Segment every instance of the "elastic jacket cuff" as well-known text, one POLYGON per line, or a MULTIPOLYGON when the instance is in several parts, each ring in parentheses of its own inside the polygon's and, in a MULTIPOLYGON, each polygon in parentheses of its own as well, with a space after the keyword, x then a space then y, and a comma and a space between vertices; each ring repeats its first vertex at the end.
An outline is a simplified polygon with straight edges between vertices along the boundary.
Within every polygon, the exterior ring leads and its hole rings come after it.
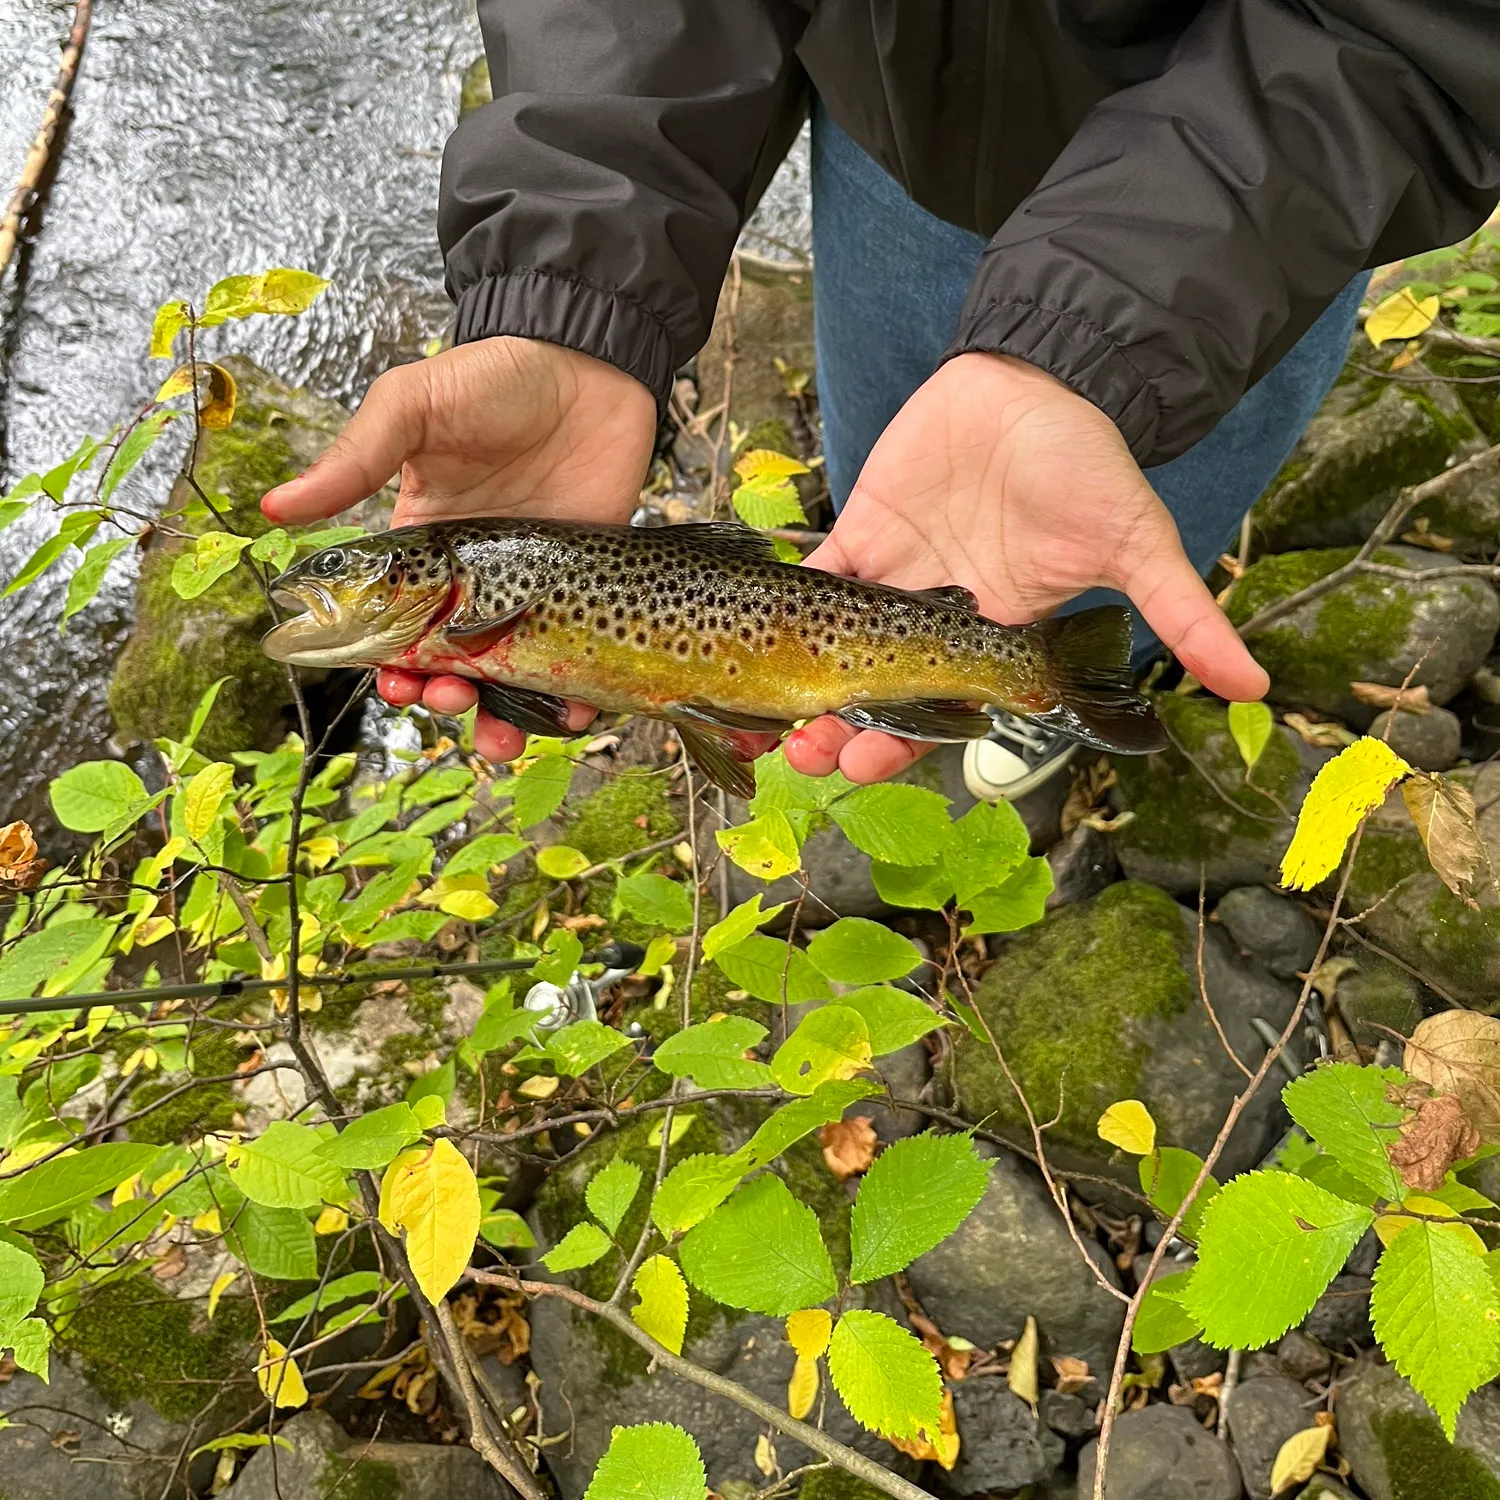
POLYGON ((612 364, 643 383, 656 399, 659 417, 664 414, 675 372, 671 338, 664 323, 644 305, 624 294, 557 272, 528 267, 489 275, 463 289, 457 296, 456 344, 505 335, 531 338, 576 350, 612 364))

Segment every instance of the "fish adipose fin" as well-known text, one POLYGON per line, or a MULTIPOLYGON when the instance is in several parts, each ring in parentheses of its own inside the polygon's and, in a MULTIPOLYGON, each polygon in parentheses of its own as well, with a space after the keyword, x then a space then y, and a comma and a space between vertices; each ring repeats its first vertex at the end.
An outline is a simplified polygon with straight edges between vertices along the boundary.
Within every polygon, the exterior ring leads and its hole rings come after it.
POLYGON ((566 731, 568 706, 562 698, 522 688, 490 683, 477 683, 476 687, 480 704, 491 715, 529 734, 553 736, 566 731))
POLYGON ((1041 622, 1038 626, 1051 659, 1060 701, 1052 710, 1027 716, 1056 731, 1098 749, 1123 754, 1146 754, 1164 749, 1168 739, 1150 701, 1136 690, 1130 664, 1132 638, 1130 612, 1121 606, 1104 606, 1041 622))
POLYGON ((721 555, 753 563, 781 562, 773 539, 739 522, 703 522, 686 524, 679 528, 670 528, 674 539, 694 544, 706 545, 721 555))
POLYGON ((866 702, 849 705, 835 715, 855 728, 877 730, 912 739, 943 743, 971 740, 983 737, 991 727, 990 718, 967 703, 938 700, 916 700, 903 702, 866 702))
POLYGON ((755 794, 755 783, 750 761, 740 759, 732 740, 711 728, 673 719, 673 726, 681 741, 685 752, 699 772, 720 789, 747 801, 755 794))
POLYGON ((955 584, 927 589, 911 591, 918 597, 934 603, 955 607, 975 615, 979 614, 979 602, 976 595, 967 588, 955 584))

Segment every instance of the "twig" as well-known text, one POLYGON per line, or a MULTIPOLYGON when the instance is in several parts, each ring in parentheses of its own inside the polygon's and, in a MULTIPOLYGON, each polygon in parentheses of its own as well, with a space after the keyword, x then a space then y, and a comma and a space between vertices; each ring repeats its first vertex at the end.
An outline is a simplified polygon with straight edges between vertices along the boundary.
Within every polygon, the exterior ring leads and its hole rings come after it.
POLYGON ((1226 1369, 1218 1396, 1218 1435, 1221 1440, 1227 1441, 1229 1434, 1228 1422, 1230 1401, 1238 1382, 1242 1356, 1242 1350, 1236 1346, 1229 1351, 1226 1369))
POLYGON ((1200 877, 1198 895, 1198 918, 1196 952, 1196 969, 1199 993, 1206 1011, 1217 1035, 1228 1057, 1248 1080, 1252 1075, 1251 1070, 1245 1065, 1231 1045, 1208 995, 1204 961, 1204 953, 1206 933, 1205 900, 1206 871, 1200 862, 1200 877))

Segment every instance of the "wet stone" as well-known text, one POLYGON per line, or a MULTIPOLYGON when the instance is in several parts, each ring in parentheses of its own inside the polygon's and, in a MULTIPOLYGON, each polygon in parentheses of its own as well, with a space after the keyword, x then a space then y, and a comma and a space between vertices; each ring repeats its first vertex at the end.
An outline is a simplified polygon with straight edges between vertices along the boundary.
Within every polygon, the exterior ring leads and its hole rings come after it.
POLYGON ((1091 1437, 1097 1429, 1095 1407, 1077 1394, 1065 1393, 1052 1389, 1045 1389, 1039 1395, 1039 1414, 1043 1423, 1054 1432, 1065 1438, 1080 1439, 1091 1437))
POLYGON ((1282 1444, 1295 1433, 1313 1425, 1313 1414, 1320 1404, 1296 1381, 1280 1375, 1264 1375, 1240 1384, 1231 1397, 1228 1414, 1230 1439, 1250 1500, 1271 1500, 1271 1471, 1282 1444))
POLYGON ((984 1494, 1009 1494, 1045 1480, 1059 1468, 1065 1451, 1063 1441, 1034 1415, 1025 1402, 1009 1391, 999 1378, 987 1377, 961 1381, 953 1387, 954 1408, 961 1442, 959 1461, 941 1480, 942 1491, 956 1497, 984 1494))
POLYGON ((1385 740, 1394 752, 1418 769, 1434 772, 1448 771, 1459 759, 1463 730, 1458 717, 1445 708, 1435 707, 1424 713, 1382 711, 1372 722, 1368 731, 1373 737, 1385 740))
POLYGON ((1110 835, 1086 825, 1079 825, 1049 850, 1046 857, 1053 873, 1054 888, 1047 900, 1048 909, 1081 902, 1097 894, 1119 878, 1119 866, 1110 835))
MULTIPOLYGON (((1200 1426, 1190 1409, 1156 1403, 1136 1412, 1124 1412, 1115 1424, 1105 1485, 1105 1500, 1241 1500, 1242 1488, 1238 1465, 1228 1445, 1200 1426)), ((1098 1442, 1090 1442, 1080 1456, 1076 1500, 1093 1500, 1094 1472, 1098 1442)))
POLYGON ((1213 913, 1238 946, 1258 960, 1273 975, 1289 979, 1307 970, 1316 956, 1320 935, 1317 925, 1301 905, 1262 886, 1245 886, 1226 892, 1213 913))
POLYGON ((1294 1329, 1286 1334, 1276 1348, 1277 1362, 1288 1377, 1299 1383, 1327 1373, 1331 1366, 1331 1358, 1327 1350, 1300 1330, 1294 1329))

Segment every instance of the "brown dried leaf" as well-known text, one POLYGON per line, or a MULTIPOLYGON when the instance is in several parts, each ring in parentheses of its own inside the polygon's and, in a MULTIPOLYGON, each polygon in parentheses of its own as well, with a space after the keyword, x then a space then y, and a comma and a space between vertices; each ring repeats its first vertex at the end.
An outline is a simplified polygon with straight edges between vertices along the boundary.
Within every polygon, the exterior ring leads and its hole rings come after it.
POLYGON ((1356 961, 1346 957, 1334 957, 1326 960, 1308 976, 1312 986, 1325 1001, 1333 1001, 1337 987, 1342 978, 1350 973, 1358 971, 1359 966, 1356 961))
POLYGON ((1457 1094, 1441 1094, 1421 1101, 1414 1115, 1401 1125, 1399 1139, 1387 1145, 1388 1156, 1406 1185, 1420 1192, 1434 1192, 1440 1188, 1454 1161, 1475 1154, 1481 1143, 1479 1131, 1464 1113, 1462 1101, 1457 1094))
POLYGON ((0 885, 22 890, 31 889, 38 883, 48 867, 48 862, 41 858, 31 829, 27 823, 17 820, 0 827, 0 885))
POLYGON ((181 1275, 187 1266, 187 1258, 185 1248, 180 1244, 173 1244, 167 1252, 156 1260, 152 1268, 152 1276, 159 1281, 171 1280, 181 1275))
POLYGON ((868 1169, 872 1162, 879 1142, 870 1116, 857 1115, 847 1120, 836 1121, 824 1126, 818 1133, 824 1159, 829 1169, 838 1180, 843 1181, 868 1169))
POLYGON ((960 1452, 960 1440, 956 1424, 953 1396, 950 1390, 944 1389, 942 1397, 939 1441, 935 1446, 924 1437, 913 1440, 892 1437, 887 1439, 899 1451, 919 1461, 936 1461, 946 1470, 953 1470, 960 1452))
POLYGON ((1500 1141, 1500 1020, 1468 1010, 1451 1010, 1424 1019, 1415 1029, 1404 1050, 1403 1065, 1407 1074, 1441 1093, 1457 1094, 1462 1103, 1464 1113, 1486 1142, 1500 1141))
POLYGON ((1401 785, 1402 797, 1424 843, 1433 870, 1452 892, 1476 910, 1478 905, 1468 891, 1485 856, 1477 824, 1476 807, 1468 788, 1444 776, 1414 773, 1401 785))
POLYGON ((1300 713, 1290 712, 1283 715, 1283 723, 1293 730, 1307 744, 1314 747, 1340 749, 1352 743, 1356 737, 1342 725, 1330 722, 1315 722, 1300 713))
POLYGON ((1062 809, 1060 821, 1061 833, 1065 836, 1091 815, 1099 814, 1108 817, 1108 810, 1104 803, 1105 793, 1117 782, 1116 772, 1108 760, 1101 756, 1075 772, 1073 783, 1062 809))
MULTIPOLYGON (((1411 529, 1402 534, 1402 540, 1412 545, 1443 553, 1451 552, 1456 545, 1454 539, 1436 533, 1431 530, 1429 518, 1419 517, 1411 529)), ((1393 364, 1392 369, 1398 368, 1398 364, 1393 364)), ((1399 360, 1405 356, 1397 356, 1399 360)))
POLYGON ((1052 1362, 1057 1376, 1056 1389, 1063 1394, 1073 1394, 1083 1389, 1089 1384, 1092 1377, 1087 1363, 1081 1359, 1069 1356, 1052 1356, 1052 1362))
POLYGON ((1354 697, 1361 702, 1381 710, 1395 709, 1416 714, 1427 714, 1432 708, 1428 687, 1424 685, 1401 687, 1365 681, 1350 682, 1350 689, 1354 697))

